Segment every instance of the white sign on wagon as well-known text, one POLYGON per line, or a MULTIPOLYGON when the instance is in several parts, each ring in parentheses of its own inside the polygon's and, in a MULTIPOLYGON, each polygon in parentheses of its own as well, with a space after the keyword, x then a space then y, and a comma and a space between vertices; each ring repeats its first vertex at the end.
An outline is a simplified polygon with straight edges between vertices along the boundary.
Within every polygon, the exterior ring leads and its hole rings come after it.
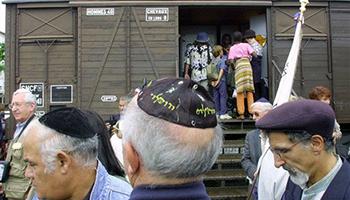
POLYGON ((145 13, 145 20, 148 21, 169 21, 169 8, 146 8, 145 13))
POLYGON ((101 101, 104 102, 116 102, 117 100, 117 96, 113 95, 105 95, 101 96, 101 101))
POLYGON ((86 15, 89 16, 113 16, 114 14, 114 8, 87 8, 86 11, 86 15))
POLYGON ((36 98, 37 107, 44 107, 44 83, 20 83, 20 88, 23 88, 29 90, 36 98))

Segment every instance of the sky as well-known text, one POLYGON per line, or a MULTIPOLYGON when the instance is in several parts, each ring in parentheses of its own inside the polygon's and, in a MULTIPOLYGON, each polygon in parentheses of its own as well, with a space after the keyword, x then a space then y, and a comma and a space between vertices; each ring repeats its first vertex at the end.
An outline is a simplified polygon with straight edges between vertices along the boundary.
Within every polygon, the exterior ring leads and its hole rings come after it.
POLYGON ((1 0, 0 1, 0 30, 1 32, 5 32, 5 4, 3 4, 2 5, 1 0))

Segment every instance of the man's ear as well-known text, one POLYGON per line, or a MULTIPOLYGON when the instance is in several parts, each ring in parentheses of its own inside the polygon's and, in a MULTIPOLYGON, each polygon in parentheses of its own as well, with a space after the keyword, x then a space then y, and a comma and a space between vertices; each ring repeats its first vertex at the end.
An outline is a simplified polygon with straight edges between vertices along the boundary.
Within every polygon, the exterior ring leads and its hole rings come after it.
POLYGON ((59 151, 57 154, 57 167, 62 174, 66 174, 68 173, 68 169, 70 168, 72 164, 72 160, 71 156, 66 153, 67 152, 59 151))
POLYGON ((313 135, 311 138, 312 149, 314 153, 319 154, 323 149, 324 151, 325 145, 325 140, 322 136, 318 135, 313 135))
POLYGON ((33 113, 35 110, 35 106, 36 108, 35 103, 31 103, 30 105, 30 109, 33 113))
POLYGON ((127 173, 131 176, 135 174, 136 174, 139 169, 140 165, 140 161, 138 153, 136 151, 130 142, 126 142, 124 145, 124 158, 125 160, 128 164, 128 166, 126 166, 127 173))

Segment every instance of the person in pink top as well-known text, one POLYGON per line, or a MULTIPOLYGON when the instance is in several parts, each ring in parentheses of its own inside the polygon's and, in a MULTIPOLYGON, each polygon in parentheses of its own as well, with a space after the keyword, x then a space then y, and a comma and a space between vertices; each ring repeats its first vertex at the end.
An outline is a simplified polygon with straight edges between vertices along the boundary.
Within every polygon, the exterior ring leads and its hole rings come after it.
POLYGON ((244 100, 245 96, 247 97, 248 109, 249 114, 251 119, 252 113, 250 108, 252 103, 254 102, 254 84, 253 80, 252 67, 250 63, 251 56, 257 56, 255 52, 252 47, 248 44, 242 42, 242 36, 241 32, 233 32, 233 45, 230 49, 228 57, 229 61, 234 65, 235 76, 235 83, 237 94, 237 110, 239 115, 237 119, 244 119, 245 107, 244 100))

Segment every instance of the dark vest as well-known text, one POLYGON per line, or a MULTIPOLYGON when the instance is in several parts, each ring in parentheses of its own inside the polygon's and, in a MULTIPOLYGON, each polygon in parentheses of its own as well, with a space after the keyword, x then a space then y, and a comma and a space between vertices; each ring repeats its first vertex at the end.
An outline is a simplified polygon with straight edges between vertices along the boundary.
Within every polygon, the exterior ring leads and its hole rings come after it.
POLYGON ((182 199, 191 200, 209 200, 209 198, 204 185, 202 182, 193 182, 195 183, 190 183, 178 185, 169 185, 161 186, 145 185, 137 186, 132 192, 130 196, 130 200, 178 200, 182 199))
MULTIPOLYGON (((343 163, 340 169, 326 190, 323 196, 322 195, 322 200, 349 200, 350 198, 350 165, 346 160, 342 158, 343 163)), ((302 195, 302 190, 299 186, 295 184, 289 179, 287 185, 286 190, 282 198, 282 200, 297 200, 301 199, 302 195)))

